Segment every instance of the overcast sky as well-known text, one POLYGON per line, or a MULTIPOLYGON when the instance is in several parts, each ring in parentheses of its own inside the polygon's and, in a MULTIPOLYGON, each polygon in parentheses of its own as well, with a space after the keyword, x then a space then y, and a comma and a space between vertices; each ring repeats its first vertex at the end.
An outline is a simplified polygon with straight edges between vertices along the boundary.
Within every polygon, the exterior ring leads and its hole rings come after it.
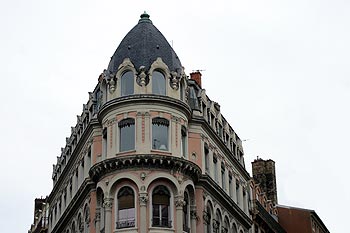
POLYGON ((81 114, 83 105, 88 99, 88 92, 94 89, 99 75, 107 66, 110 58, 125 35, 138 21, 140 14, 145 10, 149 13, 154 24, 172 44, 188 75, 193 70, 203 70, 202 83, 210 98, 220 104, 222 113, 244 142, 246 168, 251 173, 251 162, 257 156, 276 161, 279 204, 301 207, 315 210, 331 232, 341 233, 348 232, 348 210, 350 206, 349 168, 350 96, 350 2, 346 0, 282 0, 150 1, 82 0, 78 1, 0 0, 0 58, 1 98, 0 179, 0 223, 2 232, 27 232, 33 220, 34 198, 48 195, 52 188, 52 165, 60 154, 60 148, 65 146, 65 137, 70 137, 70 127, 76 125, 76 115, 81 114))

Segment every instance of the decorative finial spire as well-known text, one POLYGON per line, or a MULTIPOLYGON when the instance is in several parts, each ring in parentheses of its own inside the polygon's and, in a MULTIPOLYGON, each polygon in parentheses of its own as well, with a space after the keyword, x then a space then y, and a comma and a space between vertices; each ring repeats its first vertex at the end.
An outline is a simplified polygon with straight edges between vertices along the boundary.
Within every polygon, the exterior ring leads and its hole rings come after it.
POLYGON ((140 18, 139 23, 144 22, 148 22, 152 23, 153 22, 149 19, 150 17, 149 13, 148 15, 146 11, 145 10, 143 14, 141 14, 140 18))

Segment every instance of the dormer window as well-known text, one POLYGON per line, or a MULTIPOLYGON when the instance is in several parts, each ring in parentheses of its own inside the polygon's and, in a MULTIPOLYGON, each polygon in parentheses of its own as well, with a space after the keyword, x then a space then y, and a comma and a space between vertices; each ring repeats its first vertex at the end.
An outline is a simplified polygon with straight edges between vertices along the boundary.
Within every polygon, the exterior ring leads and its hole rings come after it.
POLYGON ((160 72, 158 71, 154 71, 152 75, 152 93, 154 94, 161 95, 165 95, 166 93, 166 83, 164 75, 160 72))
POLYGON ((133 73, 132 71, 128 71, 124 73, 121 78, 121 96, 131 95, 134 94, 134 82, 133 73))

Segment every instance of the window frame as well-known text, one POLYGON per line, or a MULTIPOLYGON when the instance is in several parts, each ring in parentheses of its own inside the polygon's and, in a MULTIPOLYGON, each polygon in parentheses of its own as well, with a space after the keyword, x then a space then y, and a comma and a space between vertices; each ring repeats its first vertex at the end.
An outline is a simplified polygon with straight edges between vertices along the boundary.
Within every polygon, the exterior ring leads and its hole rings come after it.
MULTIPOLYGON (((119 147, 118 145, 119 152, 124 152, 131 151, 135 150, 136 142, 136 122, 134 118, 126 118, 118 122, 118 129, 119 137, 118 141, 119 143, 119 147), (129 126, 133 126, 134 130, 132 131, 133 133, 133 148, 125 148, 127 149, 122 148, 122 141, 124 137, 122 133, 122 129, 125 129, 125 127, 131 127, 129 126)), ((128 140, 129 138, 125 138, 125 140, 128 140)), ((126 137, 126 135, 124 136, 126 137)))
MULTIPOLYGON (((124 96, 133 95, 135 92, 135 87, 134 72, 130 70, 125 70, 127 71, 124 71, 120 78, 120 96, 124 96), (123 93, 124 88, 123 88, 125 83, 126 86, 125 87, 130 87, 126 84, 130 84, 132 88, 132 92, 129 93, 127 90, 126 93, 123 93), (130 81, 130 80, 133 82, 129 83, 127 81, 131 82, 130 81), (126 76, 130 74, 132 76, 126 76)), ((127 89, 129 88, 125 88, 127 89)))
MULTIPOLYGON (((165 74, 160 70, 158 69, 156 69, 152 71, 152 94, 159 95, 164 95, 164 97, 167 93, 167 84, 166 86, 167 80, 165 74), (153 85, 157 82, 154 81, 159 78, 157 77, 161 77, 159 76, 155 76, 155 74, 159 74, 157 73, 161 74, 164 79, 164 83, 162 83, 160 84, 162 85, 159 89, 158 91, 160 92, 156 93, 155 88, 157 86, 153 85), (164 94, 162 91, 164 88, 164 94), (164 84, 164 87, 163 85, 164 84)), ((157 83, 158 85, 158 82, 157 83)))
MULTIPOLYGON (((151 227, 162 228, 168 228, 172 229, 173 227, 173 203, 174 203, 173 199, 173 195, 170 188, 167 185, 163 184, 157 184, 151 191, 151 206, 150 211, 151 223, 151 227), (154 204, 155 200, 155 199, 154 195, 158 193, 155 192, 163 192, 161 191, 165 192, 165 197, 167 192, 169 204, 167 207, 167 220, 166 223, 163 223, 163 218, 166 218, 166 217, 161 216, 164 214, 162 212, 163 208, 161 207, 166 207, 166 204, 154 204), (156 217, 159 218, 159 224, 156 224, 154 220, 155 219, 154 212, 155 208, 155 205, 157 205, 159 216, 156 217)), ((160 195, 162 194, 157 194, 160 195)))
MULTIPOLYGON (((136 220, 137 215, 136 200, 136 194, 135 190, 132 186, 128 185, 124 185, 118 189, 115 194, 115 218, 114 217, 115 225, 115 229, 119 229, 134 228, 136 227, 137 219, 136 220), (125 219, 126 225, 124 225, 118 226, 119 222, 121 222, 119 216, 120 218, 119 211, 119 200, 121 196, 120 193, 124 189, 128 189, 132 191, 133 200, 133 204, 134 214, 133 219, 128 217, 126 221, 125 219), (132 220, 129 222, 127 221, 132 220)), ((131 209, 133 208, 128 208, 131 209)))
MULTIPOLYGON (((152 137, 151 146, 152 150, 153 150, 166 151, 164 152, 170 151, 170 144, 169 140, 170 130, 170 122, 168 119, 160 117, 155 117, 153 118, 152 119, 151 125, 152 129, 152 137), (167 129, 165 134, 167 139, 162 140, 164 139, 155 138, 155 127, 158 127, 160 131, 163 128, 160 128, 161 126, 167 129), (163 142, 167 144, 160 144, 163 142), (162 146, 165 146, 165 148, 162 148, 162 146)), ((159 132, 156 133, 159 134, 159 132)), ((165 135, 160 135, 163 136, 165 135)))

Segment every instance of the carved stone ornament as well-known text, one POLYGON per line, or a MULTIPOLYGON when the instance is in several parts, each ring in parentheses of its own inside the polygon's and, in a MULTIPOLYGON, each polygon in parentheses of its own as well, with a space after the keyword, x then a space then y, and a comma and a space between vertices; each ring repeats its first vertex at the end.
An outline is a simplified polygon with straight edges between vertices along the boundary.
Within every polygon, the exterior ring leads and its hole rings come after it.
POLYGON ((179 83, 180 77, 179 77, 177 72, 171 72, 171 81, 170 79, 171 83, 171 87, 175 90, 178 90, 179 86, 179 83))
POLYGON ((105 198, 104 200, 103 207, 106 209, 111 209, 113 205, 113 198, 105 198))
POLYGON ((186 204, 186 202, 183 197, 177 197, 175 201, 176 208, 177 207, 184 207, 186 204))
POLYGON ((95 215, 95 222, 100 221, 101 217, 101 213, 100 212, 96 212, 95 215))
POLYGON ((149 79, 146 73, 146 71, 145 66, 140 66, 139 71, 137 78, 137 82, 140 86, 144 87, 149 83, 149 79))
POLYGON ((207 212, 205 211, 203 211, 203 219, 206 224, 209 224, 210 222, 209 216, 207 212))
POLYGON ((214 229, 218 229, 219 228, 219 224, 217 220, 214 220, 213 223, 213 227, 214 229))
POLYGON ((221 233, 228 233, 228 229, 222 226, 221 231, 221 233))
POLYGON ((116 84, 115 75, 114 75, 109 71, 108 71, 105 69, 102 74, 103 75, 103 79, 105 80, 108 85, 109 89, 109 91, 111 94, 114 93, 114 92, 116 88, 116 84))
POLYGON ((146 205, 148 201, 148 194, 146 193, 142 193, 139 195, 139 199, 140 205, 146 205))
POLYGON ((191 219, 195 219, 198 220, 199 216, 197 214, 196 210, 192 210, 191 209, 190 214, 191 219))

